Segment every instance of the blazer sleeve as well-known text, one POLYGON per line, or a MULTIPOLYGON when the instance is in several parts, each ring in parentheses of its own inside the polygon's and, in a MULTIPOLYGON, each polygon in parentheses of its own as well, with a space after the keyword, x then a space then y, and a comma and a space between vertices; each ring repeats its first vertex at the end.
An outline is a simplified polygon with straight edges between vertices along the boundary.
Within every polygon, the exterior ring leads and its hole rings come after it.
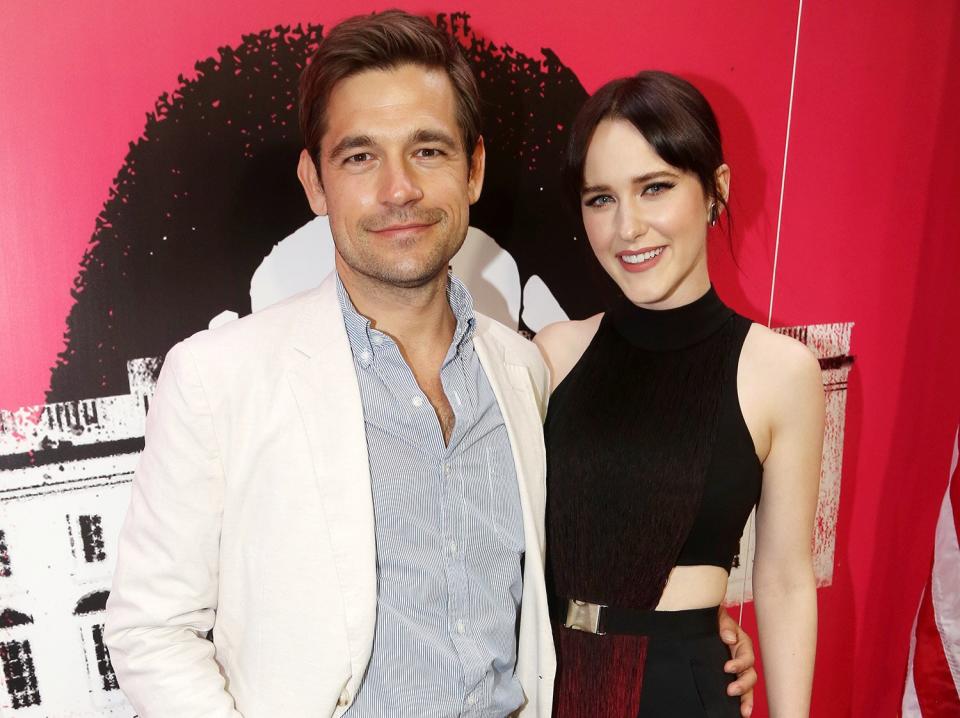
POLYGON ((214 645, 206 637, 214 623, 218 592, 218 560, 225 478, 216 446, 211 412, 195 364, 186 344, 180 343, 168 352, 147 417, 146 441, 133 482, 131 501, 119 540, 117 566, 107 608, 105 638, 119 684, 141 718, 241 718, 214 657, 214 645))

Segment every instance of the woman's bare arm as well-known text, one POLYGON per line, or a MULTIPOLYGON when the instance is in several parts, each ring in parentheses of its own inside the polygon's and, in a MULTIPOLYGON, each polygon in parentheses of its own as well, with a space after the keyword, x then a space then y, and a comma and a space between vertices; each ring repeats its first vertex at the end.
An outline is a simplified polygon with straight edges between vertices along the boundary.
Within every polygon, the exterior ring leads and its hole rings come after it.
POLYGON ((750 380, 765 421, 761 422, 770 445, 764 460, 762 497, 757 512, 757 546, 753 576, 753 587, 771 718, 805 718, 809 716, 817 631, 816 589, 812 558, 813 532, 818 494, 824 423, 824 400, 819 362, 802 344, 759 327, 750 348, 750 380))

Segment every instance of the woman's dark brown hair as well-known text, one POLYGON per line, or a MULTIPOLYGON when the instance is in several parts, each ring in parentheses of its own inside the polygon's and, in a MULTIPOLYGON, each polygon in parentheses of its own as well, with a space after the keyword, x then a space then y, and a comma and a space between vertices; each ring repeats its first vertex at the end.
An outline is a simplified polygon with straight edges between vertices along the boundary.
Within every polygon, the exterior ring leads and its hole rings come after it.
POLYGON ((337 24, 324 39, 300 77, 299 96, 299 122, 306 149, 318 166, 321 139, 326 130, 326 111, 330 94, 337 83, 351 76, 367 70, 387 70, 406 64, 412 64, 444 70, 452 82, 456 99, 457 119, 466 153, 472 153, 479 137, 481 124, 479 92, 472 71, 455 40, 423 18, 398 10, 390 10, 370 15, 356 16, 337 24))
POLYGON ((580 216, 579 206, 587 152, 596 127, 605 119, 621 119, 631 123, 664 161, 681 170, 690 172, 697 177, 707 198, 726 209, 726 202, 716 186, 715 171, 724 162, 719 127, 711 107, 699 90, 682 78, 662 71, 643 71, 634 76, 611 81, 599 89, 582 107, 571 128, 564 160, 564 184, 567 195, 576 208, 576 216, 580 216))

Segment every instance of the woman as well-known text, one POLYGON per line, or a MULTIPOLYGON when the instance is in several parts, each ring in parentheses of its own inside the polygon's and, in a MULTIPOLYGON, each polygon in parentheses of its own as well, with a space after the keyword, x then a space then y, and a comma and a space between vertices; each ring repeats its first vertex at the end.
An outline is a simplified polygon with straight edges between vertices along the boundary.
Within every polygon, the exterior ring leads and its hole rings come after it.
POLYGON ((623 295, 604 315, 547 326, 536 338, 553 374, 553 392, 547 417, 549 561, 558 605, 556 715, 560 718, 739 716, 738 701, 726 695, 726 649, 716 634, 716 617, 744 525, 754 504, 759 501, 753 587, 771 716, 808 716, 816 637, 816 599, 811 550, 821 454, 824 406, 819 364, 803 345, 733 313, 712 290, 707 263, 707 234, 725 209, 730 180, 713 111, 698 90, 682 79, 661 72, 645 72, 604 85, 584 106, 571 130, 565 172, 592 250, 623 295))

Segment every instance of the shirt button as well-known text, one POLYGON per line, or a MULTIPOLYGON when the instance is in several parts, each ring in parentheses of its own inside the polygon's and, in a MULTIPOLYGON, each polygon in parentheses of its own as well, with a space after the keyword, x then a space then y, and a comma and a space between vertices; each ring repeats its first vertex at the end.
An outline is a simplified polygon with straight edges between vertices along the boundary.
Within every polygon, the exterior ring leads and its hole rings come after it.
POLYGON ((474 695, 470 695, 467 699, 467 704, 473 706, 476 702, 476 698, 474 695))
POLYGON ((370 362, 372 358, 371 352, 364 350, 359 357, 360 361, 363 366, 367 366, 370 362))
POLYGON ((422 407, 423 403, 424 403, 422 397, 418 396, 416 396, 412 398, 412 402, 411 402, 414 407, 418 408, 422 407))
POLYGON ((375 335, 372 340, 372 343, 376 346, 380 346, 382 345, 384 341, 383 337, 379 336, 380 335, 375 335))
POLYGON ((458 547, 456 542, 455 541, 450 543, 450 550, 451 554, 455 555, 457 552, 458 547))
POLYGON ((458 620, 457 625, 457 630, 459 634, 464 634, 465 630, 465 625, 463 621, 464 620, 458 620))

